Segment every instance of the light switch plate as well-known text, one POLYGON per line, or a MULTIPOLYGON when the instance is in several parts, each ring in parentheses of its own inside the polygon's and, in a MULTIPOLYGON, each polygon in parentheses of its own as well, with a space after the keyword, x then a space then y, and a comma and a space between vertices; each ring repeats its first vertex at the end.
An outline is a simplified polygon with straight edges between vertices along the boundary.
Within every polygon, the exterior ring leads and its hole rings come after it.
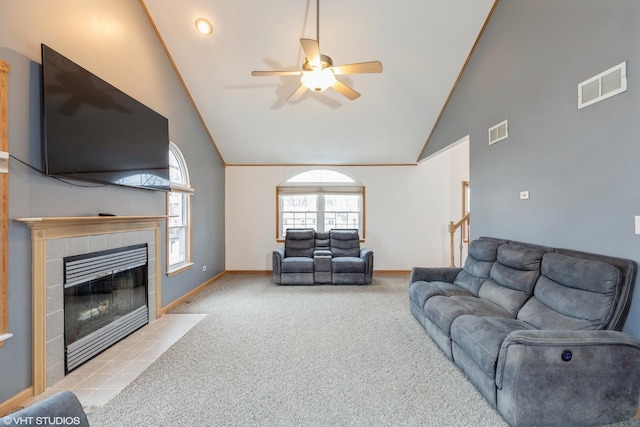
POLYGON ((9 163, 9 154, 8 152, 0 151, 0 173, 8 173, 9 163))
POLYGON ((521 191, 520 194, 520 199, 525 200, 525 199, 529 199, 529 191, 521 191))
POLYGON ((635 216, 635 234, 640 234, 640 216, 636 215, 638 216, 635 216))

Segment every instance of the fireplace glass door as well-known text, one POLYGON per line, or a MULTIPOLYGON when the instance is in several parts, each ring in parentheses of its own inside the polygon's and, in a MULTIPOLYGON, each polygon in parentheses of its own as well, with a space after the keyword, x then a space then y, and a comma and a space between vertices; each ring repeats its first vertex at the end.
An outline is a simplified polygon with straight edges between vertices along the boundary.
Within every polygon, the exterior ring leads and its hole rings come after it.
POLYGON ((143 244, 87 254, 68 257, 64 259, 65 277, 64 292, 65 368, 67 373, 148 323, 148 260, 147 245, 143 244))
POLYGON ((72 287, 66 288, 64 292, 65 304, 65 342, 67 346, 118 319, 127 314, 147 305, 147 299, 145 283, 145 273, 146 267, 139 267, 125 271, 117 273, 86 282, 72 287))

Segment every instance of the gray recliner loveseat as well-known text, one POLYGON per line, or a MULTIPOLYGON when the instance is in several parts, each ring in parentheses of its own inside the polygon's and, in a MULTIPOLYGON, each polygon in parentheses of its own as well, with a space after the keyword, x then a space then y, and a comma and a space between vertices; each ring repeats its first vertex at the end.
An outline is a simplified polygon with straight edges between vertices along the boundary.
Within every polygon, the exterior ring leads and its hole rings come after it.
POLYGON ((409 292, 410 310, 438 346, 460 368, 486 399, 510 425, 582 425, 605 424, 635 417, 640 389, 640 341, 621 331, 628 311, 637 268, 633 261, 601 255, 490 238, 481 238, 471 242, 464 268, 414 268, 411 274, 409 292))
POLYGON ((284 248, 274 250, 272 256, 272 267, 273 283, 287 285, 340 284, 368 284, 372 283, 373 267, 373 251, 360 247, 358 230, 352 229, 335 229, 328 232, 317 232, 312 229, 287 229, 284 248))

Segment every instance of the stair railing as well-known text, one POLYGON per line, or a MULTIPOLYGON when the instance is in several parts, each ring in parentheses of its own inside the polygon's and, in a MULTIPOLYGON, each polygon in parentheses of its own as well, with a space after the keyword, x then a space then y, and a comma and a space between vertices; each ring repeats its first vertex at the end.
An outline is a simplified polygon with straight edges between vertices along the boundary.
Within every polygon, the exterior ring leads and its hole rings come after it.
POLYGON ((455 223, 452 220, 449 224, 448 228, 450 236, 450 267, 455 267, 454 242, 454 236, 457 229, 461 228, 459 248, 460 256, 460 263, 462 266, 462 254, 464 246, 464 243, 469 244, 470 213, 467 213, 462 219, 455 223))

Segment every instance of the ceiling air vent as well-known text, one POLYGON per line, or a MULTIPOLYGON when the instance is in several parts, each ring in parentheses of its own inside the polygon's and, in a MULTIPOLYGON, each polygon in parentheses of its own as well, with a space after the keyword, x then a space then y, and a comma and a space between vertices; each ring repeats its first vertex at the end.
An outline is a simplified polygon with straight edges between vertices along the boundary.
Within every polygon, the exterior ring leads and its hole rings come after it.
POLYGON ((610 97, 619 93, 626 91, 627 87, 626 74, 626 62, 622 63, 603 72, 583 82, 578 85, 578 109, 582 108, 610 97))
POLYGON ((490 128, 488 132, 489 138, 489 145, 490 145, 507 138, 508 136, 508 120, 506 120, 490 128))

